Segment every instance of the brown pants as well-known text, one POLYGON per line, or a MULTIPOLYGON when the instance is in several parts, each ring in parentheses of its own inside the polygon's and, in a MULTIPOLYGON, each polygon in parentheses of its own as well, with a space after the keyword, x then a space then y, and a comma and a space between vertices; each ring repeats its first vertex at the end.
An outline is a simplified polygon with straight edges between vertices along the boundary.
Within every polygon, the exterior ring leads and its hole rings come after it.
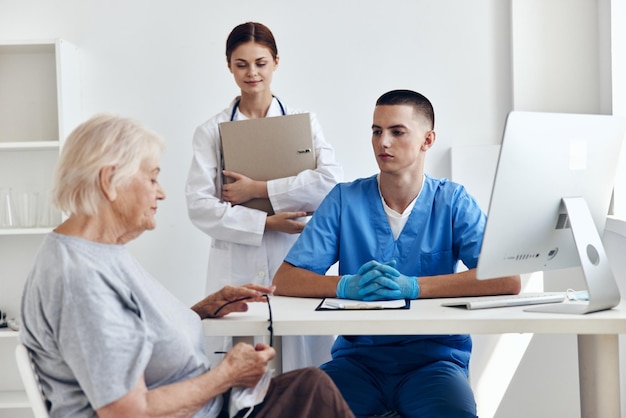
MULTIPOLYGON (((259 418, 354 418, 354 415, 333 382, 326 373, 316 368, 311 367, 296 370, 280 375, 272 379, 267 393, 263 402, 255 407, 250 417, 259 418)), ((242 416, 248 411, 241 411, 238 415, 242 416)))

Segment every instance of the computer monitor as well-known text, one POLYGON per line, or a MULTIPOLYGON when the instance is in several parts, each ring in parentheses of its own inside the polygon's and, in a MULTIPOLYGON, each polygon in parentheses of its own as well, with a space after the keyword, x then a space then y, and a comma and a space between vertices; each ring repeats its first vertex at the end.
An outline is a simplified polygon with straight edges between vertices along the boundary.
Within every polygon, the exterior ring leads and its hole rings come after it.
POLYGON ((513 111, 507 117, 488 213, 487 223, 477 267, 477 278, 482 279, 581 266, 590 300, 586 303, 568 303, 547 305, 526 309, 544 312, 588 313, 612 308, 620 302, 620 295, 601 240, 610 203, 620 149, 626 133, 626 118, 606 115, 548 113, 513 111))

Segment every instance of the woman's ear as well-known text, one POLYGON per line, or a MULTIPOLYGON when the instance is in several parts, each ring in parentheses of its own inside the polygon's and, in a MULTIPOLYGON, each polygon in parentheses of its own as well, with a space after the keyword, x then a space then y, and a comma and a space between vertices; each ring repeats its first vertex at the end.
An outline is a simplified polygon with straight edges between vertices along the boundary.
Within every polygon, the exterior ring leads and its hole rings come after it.
POLYGON ((115 201, 117 197, 117 193, 116 189, 112 185, 112 180, 115 170, 115 166, 106 166, 100 170, 99 175, 99 180, 100 188, 103 194, 107 200, 111 202, 115 201))
POLYGON ((280 59, 279 55, 276 55, 276 58, 274 60, 274 71, 276 71, 278 67, 279 63, 279 59, 280 59))

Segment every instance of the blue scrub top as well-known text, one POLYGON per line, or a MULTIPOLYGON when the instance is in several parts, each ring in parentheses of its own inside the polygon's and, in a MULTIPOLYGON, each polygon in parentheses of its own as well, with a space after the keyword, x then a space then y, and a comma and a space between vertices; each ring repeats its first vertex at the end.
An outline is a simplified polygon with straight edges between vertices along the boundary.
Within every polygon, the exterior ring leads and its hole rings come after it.
MULTIPOLYGON (((404 228, 398 238, 394 238, 384 210, 375 176, 336 185, 322 202, 285 259, 289 264, 323 274, 339 260, 339 275, 354 274, 363 263, 372 260, 385 262, 396 259, 396 267, 402 274, 419 277, 454 273, 460 260, 470 269, 476 268, 486 222, 486 217, 473 197, 469 195, 463 186, 445 179, 436 179, 427 175, 421 192, 404 228)), ((339 336, 333 348, 333 357, 345 355, 369 357, 381 366, 382 371, 390 362, 401 367, 415 367, 418 362, 440 358, 451 359, 466 367, 471 349, 470 335, 425 336, 339 336)))

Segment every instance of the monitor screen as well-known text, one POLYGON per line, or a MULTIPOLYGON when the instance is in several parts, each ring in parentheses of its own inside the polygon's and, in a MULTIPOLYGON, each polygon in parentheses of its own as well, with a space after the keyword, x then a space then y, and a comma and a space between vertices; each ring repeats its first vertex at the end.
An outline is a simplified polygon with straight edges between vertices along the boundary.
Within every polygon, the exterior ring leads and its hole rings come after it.
POLYGON ((586 305, 571 308, 551 305, 545 309, 570 309, 583 313, 611 308, 620 302, 619 291, 616 285, 600 239, 608 213, 620 149, 625 136, 626 118, 606 115, 570 114, 512 111, 507 118, 494 181, 485 232, 477 269, 478 278, 483 279, 578 266, 582 267, 590 299, 586 305))

